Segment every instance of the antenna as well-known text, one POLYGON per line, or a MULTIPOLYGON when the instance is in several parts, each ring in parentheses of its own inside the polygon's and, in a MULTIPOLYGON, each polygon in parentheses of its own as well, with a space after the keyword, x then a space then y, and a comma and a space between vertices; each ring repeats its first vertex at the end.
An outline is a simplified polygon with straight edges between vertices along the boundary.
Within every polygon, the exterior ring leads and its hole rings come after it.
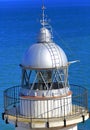
POLYGON ((40 21, 42 26, 45 27, 43 26, 47 25, 47 21, 45 17, 45 9, 46 9, 44 5, 44 0, 42 0, 42 19, 40 21))
POLYGON ((45 23, 45 6, 43 4, 42 9, 42 24, 44 27, 45 23))
POLYGON ((45 8, 44 0, 42 0, 42 20, 41 18, 40 22, 43 27, 46 27, 50 30, 52 39, 53 39, 53 35, 52 28, 49 24, 48 22, 50 21, 47 19, 47 15, 45 15, 45 11, 46 7, 45 8))

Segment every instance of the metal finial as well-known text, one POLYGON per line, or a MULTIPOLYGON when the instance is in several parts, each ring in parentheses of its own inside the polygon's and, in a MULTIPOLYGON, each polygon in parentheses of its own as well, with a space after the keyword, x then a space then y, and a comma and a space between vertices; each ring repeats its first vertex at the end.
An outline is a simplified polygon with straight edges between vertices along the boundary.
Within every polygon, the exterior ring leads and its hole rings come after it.
POLYGON ((44 27, 45 26, 47 22, 45 16, 45 9, 46 9, 44 5, 44 0, 42 0, 42 19, 40 21, 42 26, 44 27))
POLYGON ((44 27, 45 23, 45 6, 43 4, 42 9, 43 12, 42 13, 42 24, 44 27))

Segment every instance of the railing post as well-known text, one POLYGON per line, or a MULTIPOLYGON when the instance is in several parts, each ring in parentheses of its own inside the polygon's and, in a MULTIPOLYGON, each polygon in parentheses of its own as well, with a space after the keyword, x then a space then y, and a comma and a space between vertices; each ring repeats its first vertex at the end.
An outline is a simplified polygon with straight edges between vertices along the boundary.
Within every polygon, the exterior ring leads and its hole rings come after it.
POLYGON ((82 115, 83 124, 85 121, 85 117, 86 116, 82 115))
POLYGON ((15 105, 15 86, 14 88, 14 103, 13 107, 17 107, 15 105))
POLYGON ((15 127, 18 127, 17 122, 17 118, 15 122, 15 127))
POLYGON ((86 102, 85 100, 86 105, 86 109, 88 109, 88 92, 86 90, 86 94, 85 98, 86 96, 86 102))
POLYGON ((16 108, 16 116, 15 127, 18 127, 17 123, 18 119, 18 111, 16 106, 15 110, 16 108))
POLYGON ((30 113, 31 121, 30 128, 32 128, 32 105, 31 107, 32 103, 33 100, 30 100, 30 113))
POLYGON ((6 118, 5 123, 8 124, 9 124, 8 119, 8 114, 6 109, 6 118))
POLYGON ((65 99, 67 98, 64 98, 64 127, 66 127, 66 122, 65 111, 65 99))
POLYGON ((4 121, 4 117, 5 113, 6 112, 2 113, 2 118, 4 121))
POLYGON ((66 127, 66 119, 64 117, 64 127, 66 127))
POLYGON ((47 99, 47 120, 46 125, 48 129, 49 127, 49 118, 48 107, 48 100, 50 99, 47 99))
POLYGON ((7 95, 7 91, 4 91, 4 110, 5 112, 8 105, 8 101, 7 103, 8 98, 7 95))
POLYGON ((49 122, 46 122, 47 128, 49 128, 49 122))
POLYGON ((5 123, 8 124, 9 124, 8 119, 8 117, 6 117, 5 123))

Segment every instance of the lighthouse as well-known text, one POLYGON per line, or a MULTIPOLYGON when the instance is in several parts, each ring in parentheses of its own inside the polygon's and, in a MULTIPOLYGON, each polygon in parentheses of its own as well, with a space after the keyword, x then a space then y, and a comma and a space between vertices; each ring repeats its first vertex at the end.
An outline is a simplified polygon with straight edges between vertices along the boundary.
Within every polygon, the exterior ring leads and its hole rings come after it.
POLYGON ((83 123, 89 118, 88 103, 87 96, 87 92, 86 88, 76 85, 69 83, 68 76, 68 69, 71 63, 77 62, 75 61, 70 62, 67 57, 63 49, 54 41, 53 42, 52 28, 49 26, 45 17, 45 8, 43 5, 42 10, 42 12, 41 27, 37 36, 37 41, 31 46, 29 48, 25 54, 20 65, 20 68, 22 72, 21 82, 21 86, 16 86, 9 88, 4 91, 4 111, 2 114, 2 119, 6 121, 5 122, 6 124, 11 123, 15 126, 15 130, 32 130, 30 129, 37 130, 39 129, 44 130, 49 130, 47 129, 54 130, 78 130, 78 123, 83 122, 83 123))

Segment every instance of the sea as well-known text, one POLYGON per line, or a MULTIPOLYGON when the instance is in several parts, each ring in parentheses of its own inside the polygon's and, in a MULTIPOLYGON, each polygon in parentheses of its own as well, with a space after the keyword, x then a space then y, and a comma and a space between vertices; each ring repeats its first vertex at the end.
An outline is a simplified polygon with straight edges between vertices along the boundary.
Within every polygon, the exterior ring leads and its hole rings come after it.
MULTIPOLYGON (((11 124, 5 124, 5 123, 2 119, 2 113, 4 110, 4 102, 3 93, 5 89, 21 84, 21 70, 19 64, 23 63, 22 62, 23 56, 27 49, 33 44, 37 42, 37 35, 41 26, 40 20, 42 19, 42 14, 41 5, 36 6, 26 6, 26 4, 24 8, 24 6, 15 8, 11 7, 10 8, 6 6, 0 8, 0 129, 3 130, 15 130, 15 126, 11 124)), ((88 108, 90 108, 90 6, 80 6, 82 5, 74 6, 68 6, 54 5, 53 3, 53 6, 48 5, 44 5, 46 6, 45 15, 45 17, 48 21, 49 25, 51 25, 53 34, 53 38, 54 42, 60 46, 65 52, 68 58, 68 61, 77 61, 78 59, 78 62, 74 63, 69 66, 69 83, 72 84, 80 85, 88 89, 88 108)), ((88 120, 84 123, 79 124, 80 130, 90 130, 90 120, 88 120)))

